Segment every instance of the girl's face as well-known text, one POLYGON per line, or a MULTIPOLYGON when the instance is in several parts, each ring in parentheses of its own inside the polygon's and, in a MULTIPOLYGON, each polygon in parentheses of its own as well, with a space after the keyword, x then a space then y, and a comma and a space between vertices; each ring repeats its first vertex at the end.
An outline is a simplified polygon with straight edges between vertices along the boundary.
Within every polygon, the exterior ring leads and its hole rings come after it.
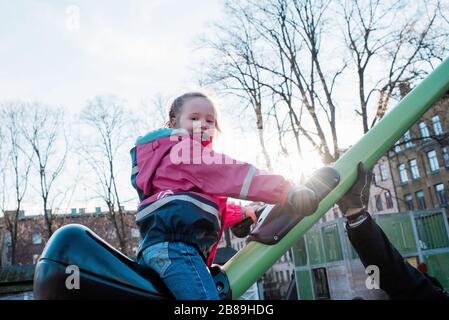
POLYGON ((176 117, 174 127, 187 130, 191 134, 201 134, 203 138, 212 137, 215 132, 216 115, 214 106, 212 104, 208 99, 201 97, 187 98, 182 106, 180 112, 176 117), (205 132, 207 132, 207 136, 203 136, 205 132))

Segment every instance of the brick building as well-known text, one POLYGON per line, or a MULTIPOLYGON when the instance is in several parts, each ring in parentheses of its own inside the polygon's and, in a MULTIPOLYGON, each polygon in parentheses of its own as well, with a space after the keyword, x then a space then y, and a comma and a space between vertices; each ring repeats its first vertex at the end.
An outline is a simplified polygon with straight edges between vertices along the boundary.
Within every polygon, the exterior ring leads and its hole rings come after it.
POLYGON ((448 202, 447 191, 449 184, 449 116, 448 112, 449 104, 449 93, 442 97, 417 123, 413 125, 395 145, 388 155, 392 171, 400 211, 412 211, 446 207, 448 202))
MULTIPOLYGON (((91 229, 103 239, 116 248, 132 257, 135 254, 138 246, 139 238, 139 233, 135 223, 135 212, 131 211, 125 212, 125 218, 126 250, 121 250, 116 232, 109 214, 98 211, 95 213, 85 213, 84 210, 72 210, 71 214, 58 214, 53 216, 55 217, 54 224, 55 230, 64 225, 75 223, 84 225, 91 229)), ((35 215, 27 216, 20 214, 18 224, 18 232, 16 250, 16 264, 26 265, 29 264, 35 264, 39 256, 42 252, 48 239, 43 215, 35 215)), ((0 220, 0 238, 4 238, 0 244, 2 257, 1 262, 3 266, 11 264, 11 241, 4 224, 3 217, 0 220)))

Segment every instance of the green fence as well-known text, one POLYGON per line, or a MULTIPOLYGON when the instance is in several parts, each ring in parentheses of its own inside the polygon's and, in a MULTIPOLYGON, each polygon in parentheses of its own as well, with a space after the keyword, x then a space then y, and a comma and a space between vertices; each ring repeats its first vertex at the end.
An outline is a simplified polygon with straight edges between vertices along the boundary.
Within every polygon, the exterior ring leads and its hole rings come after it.
POLYGON ((413 222, 411 217, 407 214, 403 214, 399 215, 378 215, 376 219, 378 223, 388 237, 391 242, 401 254, 405 255, 412 254, 417 252, 417 244, 418 242, 413 231, 413 222))
MULTIPOLYGON (((449 228, 445 211, 440 209, 435 211, 415 212, 373 215, 373 217, 399 252, 406 258, 416 258, 416 262, 425 262, 428 266, 428 273, 438 279, 445 288, 449 289, 449 228)), ((296 271, 298 293, 299 299, 315 299, 312 271, 317 268, 324 268, 337 265, 342 265, 349 260, 358 259, 356 252, 350 243, 344 225, 346 219, 340 218, 332 221, 316 225, 312 228, 297 241, 292 248, 296 271)))
POLYGON ((425 255, 424 260, 428 267, 428 273, 438 279, 445 289, 449 289, 449 253, 439 253, 441 254, 425 255))
POLYGON ((449 238, 447 233, 445 227, 442 214, 435 213, 429 215, 419 216, 415 219, 417 227, 418 234, 423 249, 435 249, 447 247, 449 246, 449 238))

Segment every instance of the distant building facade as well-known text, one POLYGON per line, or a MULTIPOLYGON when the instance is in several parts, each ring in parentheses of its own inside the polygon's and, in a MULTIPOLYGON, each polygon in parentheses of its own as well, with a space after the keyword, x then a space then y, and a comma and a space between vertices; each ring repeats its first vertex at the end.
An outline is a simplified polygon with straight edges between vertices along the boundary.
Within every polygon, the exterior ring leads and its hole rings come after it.
POLYGON ((413 211, 447 207, 448 203, 449 173, 449 95, 447 94, 442 98, 417 122, 413 125, 395 145, 388 154, 398 201, 399 211, 413 211))
MULTIPOLYGON (((43 250, 48 240, 44 217, 43 215, 33 215, 27 216, 23 214, 19 217, 18 224, 18 231, 16 249, 16 264, 22 265, 35 264, 43 250)), ((54 215, 54 224, 55 230, 64 225, 75 223, 84 225, 89 228, 114 247, 120 250, 117 234, 109 214, 98 210, 93 213, 86 213, 85 210, 78 210, 74 209, 71 214, 58 214, 54 215)), ((137 251, 140 235, 135 222, 135 211, 126 211, 124 215, 125 223, 126 247, 125 251, 131 256, 135 255, 137 251)), ((4 218, 0 218, 0 226, 3 239, 1 266, 6 266, 11 264, 11 238, 5 227, 4 218)))

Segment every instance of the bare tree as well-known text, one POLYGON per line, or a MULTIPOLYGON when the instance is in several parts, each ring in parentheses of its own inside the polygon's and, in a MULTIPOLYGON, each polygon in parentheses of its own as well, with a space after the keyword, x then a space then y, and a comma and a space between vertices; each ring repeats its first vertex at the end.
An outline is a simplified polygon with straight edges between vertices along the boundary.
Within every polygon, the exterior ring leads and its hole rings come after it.
POLYGON ((39 190, 48 238, 53 234, 54 228, 53 223, 55 218, 53 210, 54 198, 54 183, 61 174, 65 164, 68 151, 68 142, 65 133, 64 114, 61 108, 57 109, 51 108, 36 102, 25 105, 30 116, 28 120, 21 126, 24 137, 30 146, 32 151, 32 159, 39 176, 39 190))
POLYGON ((412 9, 408 1, 398 0, 391 2, 376 0, 362 1, 348 0, 340 2, 345 28, 344 32, 346 43, 354 62, 357 74, 358 83, 359 109, 355 111, 362 117, 363 129, 365 133, 384 115, 394 95, 403 95, 404 89, 409 90, 410 86, 414 81, 419 80, 432 69, 434 61, 441 61, 447 51, 443 44, 449 33, 438 29, 439 9, 439 1, 421 2, 416 10, 412 9), (376 111, 370 127, 368 109, 370 99, 375 92, 379 93, 376 111), (370 84, 367 80, 368 76, 372 78, 373 68, 369 69, 374 63, 377 69, 383 71, 381 75, 376 76, 377 80, 370 84), (433 2, 434 8, 430 7, 433 2))
MULTIPOLYGON (((336 88, 343 87, 338 81, 341 75, 353 73, 358 81, 358 113, 362 118, 363 132, 368 131, 370 118, 373 126, 383 115, 387 107, 400 91, 429 72, 436 61, 441 61, 448 49, 444 44, 448 40, 447 32, 441 25, 448 22, 443 13, 447 9, 437 0, 417 3, 413 9, 405 0, 397 0, 393 2, 343 0, 338 3, 327 0, 269 0, 240 2, 232 0, 226 2, 227 20, 217 27, 221 34, 211 41, 219 59, 211 62, 211 70, 217 83, 221 83, 223 87, 250 100, 258 102, 254 97, 260 97, 260 103, 275 122, 279 138, 284 138, 286 133, 291 133, 296 140, 299 154, 301 154, 300 140, 308 143, 320 153, 324 163, 331 163, 339 157, 337 110, 336 88), (378 92, 377 106, 369 100, 378 92), (369 109, 378 107, 375 115, 370 116, 369 109), (338 30, 337 25, 343 25, 345 30, 338 30)), ((263 125, 270 125, 268 116, 263 125)))
POLYGON ((28 187, 29 181, 29 175, 31 164, 31 158, 25 151, 25 141, 20 129, 25 117, 25 112, 24 105, 19 102, 13 102, 2 105, 1 117, 5 134, 5 144, 7 144, 5 152, 7 156, 3 167, 2 174, 1 210, 4 216, 5 226, 11 240, 11 262, 15 265, 18 233, 18 223, 20 214, 22 211, 22 203, 28 187), (13 207, 12 211, 7 209, 13 207))
MULTIPOLYGON (((344 63, 335 71, 323 70, 320 54, 320 40, 323 24, 323 18, 329 2, 321 1, 316 2, 306 1, 300 2, 283 0, 267 1, 260 2, 250 1, 247 6, 235 1, 226 2, 231 16, 239 18, 234 25, 227 24, 220 29, 233 36, 233 51, 239 59, 234 59, 224 48, 223 44, 214 47, 223 53, 223 60, 233 62, 233 68, 229 68, 228 77, 237 77, 241 80, 238 87, 245 92, 255 92, 256 87, 260 92, 264 88, 271 92, 260 96, 265 103, 269 103, 265 99, 274 93, 283 102, 277 104, 271 112, 276 114, 275 119, 286 113, 290 121, 290 129, 296 141, 299 155, 302 156, 299 140, 301 135, 319 152, 326 163, 334 161, 338 156, 338 141, 336 127, 336 110, 332 92, 335 81, 345 67, 344 63), (332 143, 327 142, 326 131, 330 132, 332 143), (287 107, 283 113, 278 107, 287 107), (306 115, 311 121, 302 121, 306 115), (320 111, 324 113, 324 118, 319 116, 320 111)), ((286 129, 277 123, 277 128, 283 131, 286 129)))
POLYGON ((128 124, 128 118, 122 102, 116 97, 112 96, 98 96, 88 102, 81 115, 81 120, 88 125, 89 131, 89 141, 83 141, 82 149, 83 157, 92 171, 94 172, 97 183, 96 193, 105 203, 108 209, 109 218, 114 226, 121 250, 127 253, 127 244, 128 238, 126 220, 124 216, 126 213, 122 205, 117 179, 120 168, 117 164, 122 150, 129 137, 126 131, 126 127, 128 124))
MULTIPOLYGON (((325 164, 334 161, 338 155, 338 140, 336 132, 335 107, 332 96, 333 84, 342 70, 336 71, 332 77, 325 76, 321 63, 320 48, 320 38, 323 32, 324 18, 328 3, 324 1, 298 1, 276 0, 277 1, 252 2, 260 14, 248 16, 252 24, 257 26, 260 33, 266 40, 278 62, 276 65, 262 67, 276 78, 275 86, 267 85, 283 99, 290 115, 292 128, 297 140, 300 133, 321 155, 325 164), (328 142, 325 131, 330 129, 332 145, 328 142), (306 116, 310 117, 311 125, 302 118, 306 116), (320 119, 319 112, 324 112, 324 117, 320 119), (324 99, 320 99, 320 93, 324 95, 324 99)), ((333 74, 329 69, 325 74, 333 74)))
POLYGON ((233 95, 241 99, 245 103, 246 107, 251 107, 254 112, 259 141, 267 169, 272 170, 272 161, 268 152, 264 136, 265 127, 264 124, 263 87, 258 60, 260 56, 256 51, 258 38, 257 33, 253 29, 252 25, 245 20, 245 16, 234 7, 228 3, 227 8, 229 15, 233 18, 234 24, 229 25, 215 25, 219 34, 214 40, 204 39, 202 45, 212 50, 216 58, 215 61, 207 66, 207 75, 205 79, 202 79, 203 84, 210 85, 215 85, 226 93, 233 95))

